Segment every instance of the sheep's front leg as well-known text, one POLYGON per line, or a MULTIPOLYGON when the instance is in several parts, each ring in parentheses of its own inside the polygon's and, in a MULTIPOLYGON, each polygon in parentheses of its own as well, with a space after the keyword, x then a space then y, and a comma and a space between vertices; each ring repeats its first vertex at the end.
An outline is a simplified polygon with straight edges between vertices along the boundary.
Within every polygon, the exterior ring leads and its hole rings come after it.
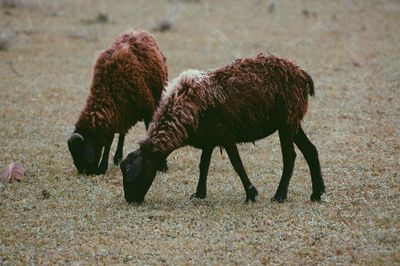
POLYGON ((198 183, 196 191, 194 194, 192 194, 190 198, 198 198, 202 199, 206 198, 207 191, 207 187, 206 185, 208 172, 211 158, 214 147, 210 147, 212 148, 206 148, 202 150, 201 158, 199 166, 200 172, 200 174, 198 183))
POLYGON ((287 197, 288 187, 290 180, 292 176, 296 154, 294 150, 293 137, 292 132, 285 128, 283 129, 279 129, 279 135, 282 153, 283 159, 283 170, 281 179, 277 190, 275 196, 270 200, 282 203, 287 197))
POLYGON ((123 148, 125 136, 125 133, 120 133, 119 135, 117 147, 116 151, 114 155, 113 161, 115 165, 119 165, 123 157, 123 148))
POLYGON ((258 192, 254 185, 253 185, 249 179, 245 170, 238 151, 237 147, 235 143, 234 143, 224 146, 226 150, 232 165, 237 174, 239 175, 246 193, 246 198, 245 203, 248 203, 250 201, 255 202, 258 192))
POLYGON ((105 145, 102 159, 98 169, 98 174, 103 174, 107 171, 108 167, 108 162, 109 154, 113 138, 112 138, 109 144, 105 145))
POLYGON ((318 156, 318 152, 315 146, 311 142, 306 135, 302 128, 300 127, 297 133, 294 137, 294 141, 296 145, 300 150, 303 154, 306 160, 310 170, 312 182, 312 193, 311 198, 310 196, 311 201, 321 201, 321 196, 325 191, 325 187, 324 182, 322 177, 320 164, 318 156))

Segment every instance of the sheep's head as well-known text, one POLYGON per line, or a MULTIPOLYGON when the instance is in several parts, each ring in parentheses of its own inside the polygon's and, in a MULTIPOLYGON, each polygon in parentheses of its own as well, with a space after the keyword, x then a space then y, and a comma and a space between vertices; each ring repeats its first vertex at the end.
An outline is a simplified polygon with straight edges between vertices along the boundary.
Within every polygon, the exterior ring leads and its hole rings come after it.
POLYGON ((161 169, 165 162, 161 155, 139 149, 128 155, 126 159, 121 162, 120 166, 123 176, 123 180, 124 196, 127 202, 133 202, 140 203, 144 201, 144 198, 152 183, 155 177, 157 170, 161 169))
POLYGON ((75 165, 79 173, 84 173, 88 175, 98 174, 98 169, 99 163, 103 148, 105 146, 104 142, 100 138, 93 134, 80 132, 76 129, 75 131, 68 140, 68 146, 75 165))

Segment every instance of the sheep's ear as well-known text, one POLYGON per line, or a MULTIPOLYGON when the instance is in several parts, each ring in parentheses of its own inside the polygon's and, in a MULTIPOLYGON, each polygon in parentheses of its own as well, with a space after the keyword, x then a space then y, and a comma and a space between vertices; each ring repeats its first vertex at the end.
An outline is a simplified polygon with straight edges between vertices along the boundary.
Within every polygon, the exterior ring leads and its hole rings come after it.
POLYGON ((78 173, 81 173, 83 169, 83 164, 84 164, 82 156, 82 151, 84 147, 84 140, 83 136, 77 133, 73 133, 68 140, 68 147, 75 165, 78 171, 78 173))
POLYGON ((125 175, 127 181, 130 182, 134 181, 135 179, 139 177, 142 171, 143 159, 140 155, 139 157, 135 158, 131 165, 125 166, 126 173, 126 177, 125 175))
POLYGON ((70 151, 73 156, 83 147, 84 140, 83 136, 77 133, 73 133, 68 140, 68 146, 70 151))

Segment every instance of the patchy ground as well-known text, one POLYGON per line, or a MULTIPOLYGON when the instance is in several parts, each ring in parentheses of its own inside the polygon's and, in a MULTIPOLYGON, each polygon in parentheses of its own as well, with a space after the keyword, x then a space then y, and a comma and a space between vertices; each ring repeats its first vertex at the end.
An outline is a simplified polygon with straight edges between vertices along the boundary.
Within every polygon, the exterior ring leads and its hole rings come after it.
MULTIPOLYGON (((400 168, 400 1, 227 1, 95 1, 3 0, 0 11, 0 169, 14 161, 22 163, 26 170, 25 179, 18 183, 0 182, 0 265, 69 263, 196 264, 259 264, 263 263, 320 264, 400 264, 399 174, 400 168), (124 201, 121 174, 118 167, 112 165, 105 176, 91 177, 77 175, 65 143, 85 101, 96 54, 105 47, 120 33, 130 28, 152 30, 166 55, 171 78, 188 67, 205 69, 224 65, 241 56, 254 56, 262 51, 292 58, 313 76, 316 87, 316 97, 310 100, 310 108, 302 126, 319 149, 327 191, 321 204, 310 203, 311 183, 307 166, 299 151, 287 203, 279 204, 270 202, 280 179, 282 164, 278 138, 274 135, 255 144, 240 145, 241 155, 250 178, 260 191, 256 204, 243 205, 245 195, 238 176, 234 172, 226 155, 215 150, 210 170, 208 199, 190 201, 189 197, 196 187, 200 152, 192 148, 183 148, 170 155, 168 173, 158 175, 148 194, 144 206, 129 205, 124 201)), ((139 124, 129 132, 124 151, 125 155, 137 147, 137 143, 145 134, 143 125, 139 124)))

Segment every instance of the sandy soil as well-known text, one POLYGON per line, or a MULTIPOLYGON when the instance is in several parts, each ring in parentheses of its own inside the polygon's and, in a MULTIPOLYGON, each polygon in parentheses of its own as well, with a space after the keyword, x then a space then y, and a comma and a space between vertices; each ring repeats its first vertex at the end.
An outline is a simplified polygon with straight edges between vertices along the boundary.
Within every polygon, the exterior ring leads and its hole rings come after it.
MULTIPOLYGON (((26 170, 24 181, 16 183, 0 182, 0 265, 33 264, 111 264, 284 264, 348 264, 391 265, 400 263, 399 180, 400 158, 400 1, 261 1, 210 1, 112 1, 2 0, 0 10, 0 170, 13 161, 22 163, 26 170), (312 99, 303 127, 319 150, 327 191, 321 204, 308 202, 311 191, 311 181, 305 160, 298 154, 287 202, 280 204, 270 202, 280 179, 282 165, 279 141, 276 135, 255 144, 240 145, 240 152, 249 176, 260 192, 257 203, 244 205, 244 191, 225 154, 214 153, 209 175, 208 198, 204 200, 188 200, 197 183, 200 151, 187 147, 174 152, 169 159, 170 171, 157 176, 146 198, 146 203, 140 206, 130 205, 124 202, 121 175, 118 167, 112 165, 106 175, 94 177, 78 176, 68 152, 66 142, 86 98, 96 54, 105 47, 120 33, 130 28, 152 30, 168 59, 170 79, 186 68, 206 69, 225 65, 238 57, 253 56, 261 52, 275 54, 293 59, 313 76, 316 87, 316 97, 312 99), (162 32, 156 31, 163 22, 172 27, 162 32)), ((145 134, 143 125, 139 124, 129 132, 124 151, 125 155, 137 147, 137 143, 145 134)))

